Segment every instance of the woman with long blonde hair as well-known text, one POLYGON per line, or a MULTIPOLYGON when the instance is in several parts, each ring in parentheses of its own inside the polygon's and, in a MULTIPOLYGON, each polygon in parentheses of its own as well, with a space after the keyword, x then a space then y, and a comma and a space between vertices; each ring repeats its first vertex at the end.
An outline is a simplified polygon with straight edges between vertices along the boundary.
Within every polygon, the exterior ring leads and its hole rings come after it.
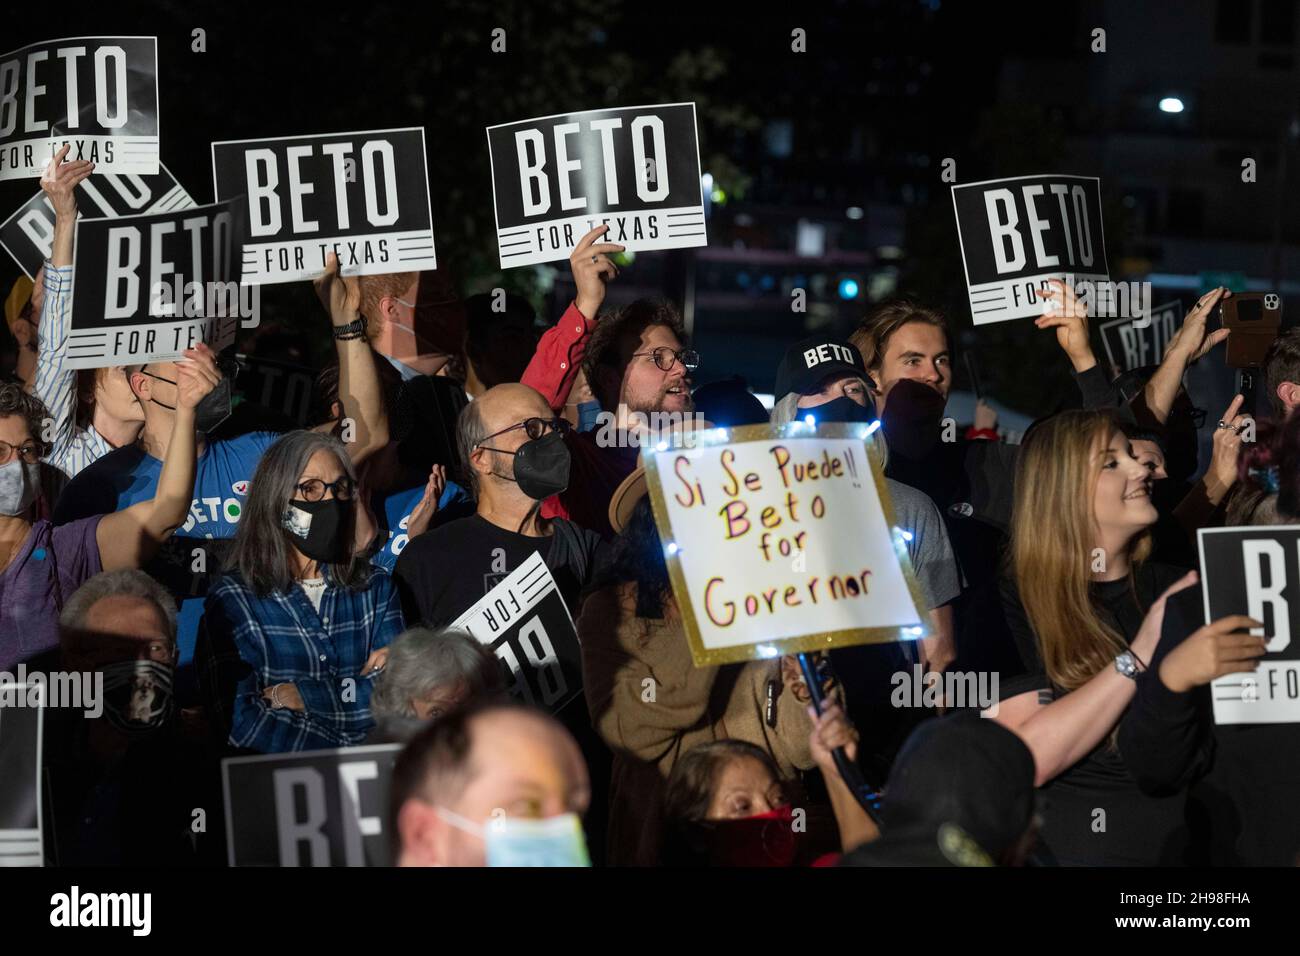
POLYGON ((999 706, 990 715, 1020 735, 1035 758, 1037 784, 1048 798, 1042 839, 1059 863, 1077 865, 1165 865, 1182 863, 1186 843, 1181 793, 1155 799, 1141 794, 1114 744, 1114 732, 1158 643, 1166 596, 1195 582, 1195 574, 1144 560, 1150 552, 1150 529, 1158 517, 1150 498, 1150 477, 1113 419, 1103 412, 1071 411, 1054 416, 1030 432, 1017 464, 1010 567, 1003 589, 1004 609, 1027 673, 1001 681, 999 706))

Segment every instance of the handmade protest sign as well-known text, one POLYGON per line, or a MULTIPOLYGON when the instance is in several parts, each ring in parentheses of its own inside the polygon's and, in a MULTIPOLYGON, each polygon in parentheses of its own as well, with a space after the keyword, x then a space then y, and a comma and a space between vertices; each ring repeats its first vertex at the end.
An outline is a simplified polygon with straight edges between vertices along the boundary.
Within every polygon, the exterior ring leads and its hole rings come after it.
POLYGON ((159 140, 156 37, 98 37, 69 38, 35 43, 0 56, 0 181, 40 176, 52 155, 66 144, 70 145, 67 161, 86 160, 96 163, 98 173, 158 174, 159 168, 159 140))
POLYGON ((43 866, 41 764, 43 720, 44 686, 21 683, 6 683, 0 690, 0 766, 5 770, 0 776, 0 867, 43 866))
POLYGON ((221 761, 229 866, 388 866, 392 862, 386 828, 392 769, 402 744, 392 744, 229 758, 221 761))
POLYGON ((1265 624, 1262 630, 1254 632, 1267 638, 1266 652, 1255 669, 1218 678, 1210 685, 1215 721, 1220 724, 1300 723, 1300 528, 1293 526, 1207 528, 1198 531, 1205 616, 1208 622, 1230 615, 1245 614, 1265 624))
POLYGON ((536 118, 487 128, 500 258, 502 268, 566 260, 581 237, 600 224, 610 225, 604 241, 622 244, 630 251, 699 247, 707 243, 694 103, 682 103, 584 111, 536 118))
POLYGON ((1141 367, 1157 365, 1162 361, 1165 350, 1180 325, 1182 314, 1181 304, 1175 301, 1152 309, 1150 315, 1143 319, 1120 319, 1101 324, 1100 330, 1104 347, 1115 375, 1141 367))
POLYGON ((581 691, 581 655, 574 625, 553 577, 540 554, 534 553, 452 624, 451 628, 465 631, 489 647, 509 672, 509 692, 521 701, 556 712, 581 691))
MULTIPOLYGON (((196 203, 165 166, 161 165, 156 175, 120 174, 95 174, 77 186, 75 192, 79 218, 115 218, 134 214, 166 212, 192 208, 196 203)), ((0 243, 29 277, 34 277, 44 260, 51 256, 55 217, 53 207, 43 191, 37 193, 0 225, 0 243)))
POLYGON ((1043 314, 1039 291, 1049 279, 1064 278, 1071 286, 1108 280, 1101 213, 1099 178, 1041 174, 952 186, 952 193, 973 321, 975 326, 1043 314))
POLYGON ((423 127, 408 128, 214 142, 212 150, 215 195, 220 200, 239 198, 247 207, 248 235, 242 250, 242 282, 257 285, 313 279, 324 271, 327 253, 336 252, 343 275, 365 275, 436 269, 423 127))
POLYGON ((240 204, 227 202, 162 213, 78 221, 76 229, 71 321, 68 336, 67 368, 87 368, 173 360, 202 340, 217 352, 232 342, 241 317, 256 316, 253 298, 238 282, 237 252, 242 228, 240 204))
POLYGON ((647 482, 676 600, 697 667, 858 644, 918 639, 929 634, 924 605, 906 550, 904 529, 896 529, 879 455, 866 425, 826 424, 815 428, 800 421, 782 427, 762 425, 704 431, 687 436, 691 446, 659 448, 644 456, 647 482))

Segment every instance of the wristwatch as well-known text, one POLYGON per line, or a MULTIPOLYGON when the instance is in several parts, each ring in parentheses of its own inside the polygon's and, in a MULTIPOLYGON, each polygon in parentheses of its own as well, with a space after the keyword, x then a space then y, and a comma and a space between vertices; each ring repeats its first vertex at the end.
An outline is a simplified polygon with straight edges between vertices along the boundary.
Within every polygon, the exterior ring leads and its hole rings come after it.
POLYGON ((1118 672, 1124 676, 1135 680, 1138 672, 1138 667, 1136 659, 1131 652, 1125 651, 1117 656, 1114 661, 1115 667, 1118 672))
POLYGON ((359 314, 357 319, 345 325, 333 327, 333 336, 335 340, 352 340, 364 338, 367 321, 364 315, 359 314))

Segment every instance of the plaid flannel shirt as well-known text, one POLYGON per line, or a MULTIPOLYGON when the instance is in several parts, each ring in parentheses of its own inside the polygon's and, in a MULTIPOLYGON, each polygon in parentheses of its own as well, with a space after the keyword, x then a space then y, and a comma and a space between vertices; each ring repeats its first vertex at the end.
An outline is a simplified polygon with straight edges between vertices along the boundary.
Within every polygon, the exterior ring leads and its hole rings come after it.
POLYGON ((371 652, 388 645, 403 629, 400 605, 390 574, 381 568, 372 568, 368 586, 352 591, 335 584, 327 569, 319 614, 299 585, 258 598, 236 573, 225 574, 208 592, 200 629, 198 662, 205 701, 218 726, 229 729, 228 741, 232 746, 270 753, 342 747, 360 743, 373 725, 369 703, 374 678, 358 676, 371 652), (293 683, 303 700, 304 711, 274 707, 261 695, 264 689, 279 683, 293 683))

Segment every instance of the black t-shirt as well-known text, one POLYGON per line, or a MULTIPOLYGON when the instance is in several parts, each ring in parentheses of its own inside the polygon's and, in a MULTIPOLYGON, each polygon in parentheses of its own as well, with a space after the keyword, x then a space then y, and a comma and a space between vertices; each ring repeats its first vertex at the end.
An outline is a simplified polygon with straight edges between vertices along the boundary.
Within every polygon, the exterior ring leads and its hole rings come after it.
POLYGON ((1300 724, 1215 724, 1209 686, 1201 686, 1178 695, 1159 682, 1158 669, 1164 658, 1205 623, 1202 589, 1197 585, 1172 596, 1166 604, 1162 635, 1149 672, 1140 676, 1137 694, 1121 725, 1119 741, 1129 766, 1145 791, 1160 794, 1190 786, 1189 800, 1205 831, 1197 834, 1203 844, 1203 863, 1215 866, 1294 866, 1300 846, 1300 724))
MULTIPOLYGON (((1189 839, 1185 818, 1186 792, 1155 798, 1142 793, 1109 734, 1088 755, 1040 789, 1046 799, 1042 840, 1061 865, 1118 866, 1182 865, 1188 861, 1189 839)), ((1090 591, 1099 614, 1128 643, 1135 638, 1147 610, 1163 591, 1184 575, 1184 570, 1150 561, 1136 570, 1131 587, 1128 580, 1094 583, 1090 591)), ((1002 583, 1006 618, 1021 655, 1026 673, 1000 682, 999 695, 1003 701, 1033 690, 1055 699, 1067 692, 1053 686, 1043 667, 1037 641, 1012 581, 1002 583)))
POLYGON ((407 624, 420 623, 435 627, 447 626, 482 598, 532 554, 539 553, 548 566, 571 613, 576 617, 578 598, 591 579, 606 547, 597 533, 558 518, 551 521, 551 534, 543 537, 523 535, 499 527, 476 514, 430 530, 409 542, 396 562, 395 575, 407 624))

